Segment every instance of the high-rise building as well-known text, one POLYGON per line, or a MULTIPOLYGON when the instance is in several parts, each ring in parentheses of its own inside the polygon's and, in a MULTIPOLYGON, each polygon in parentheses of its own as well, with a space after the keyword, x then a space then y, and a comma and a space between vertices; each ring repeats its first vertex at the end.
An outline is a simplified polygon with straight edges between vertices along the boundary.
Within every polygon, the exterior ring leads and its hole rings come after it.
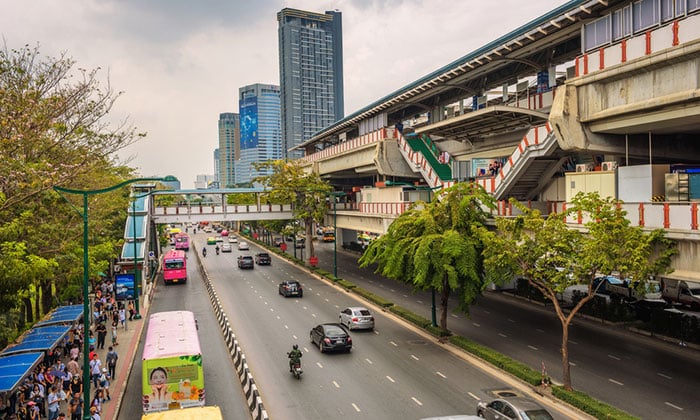
POLYGON ((277 13, 278 25, 282 128, 282 147, 284 157, 297 158, 303 155, 302 151, 287 152, 292 147, 298 145, 309 139, 312 135, 344 117, 342 23, 340 11, 327 11, 323 14, 286 8, 277 13))
POLYGON ((233 113, 221 113, 219 117, 218 126, 219 145, 218 166, 216 172, 220 186, 225 187, 233 186, 236 182, 235 179, 235 161, 238 157, 239 152, 240 126, 239 114, 233 113))
POLYGON ((239 88, 240 140, 240 155, 235 164, 235 176, 237 184, 251 183, 257 176, 268 175, 271 171, 259 171, 254 168, 253 163, 282 159, 279 85, 253 84, 239 88))

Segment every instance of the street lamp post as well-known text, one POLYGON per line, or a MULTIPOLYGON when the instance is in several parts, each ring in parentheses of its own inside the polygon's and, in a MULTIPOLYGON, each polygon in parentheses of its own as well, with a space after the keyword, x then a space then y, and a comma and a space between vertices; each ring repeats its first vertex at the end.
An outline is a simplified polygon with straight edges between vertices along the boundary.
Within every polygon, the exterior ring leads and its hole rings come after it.
POLYGON ((53 188, 59 195, 65 199, 61 193, 82 195, 83 199, 83 206, 82 213, 66 199, 70 205, 81 215, 83 222, 83 321, 84 328, 83 347, 83 420, 91 420, 90 405, 90 376, 88 331, 91 320, 88 285, 89 281, 88 225, 89 220, 88 213, 88 197, 92 195, 97 195, 109 192, 135 182, 150 181, 170 181, 175 179, 172 177, 165 178, 140 178, 128 180, 106 188, 94 190, 78 190, 55 186, 53 188))

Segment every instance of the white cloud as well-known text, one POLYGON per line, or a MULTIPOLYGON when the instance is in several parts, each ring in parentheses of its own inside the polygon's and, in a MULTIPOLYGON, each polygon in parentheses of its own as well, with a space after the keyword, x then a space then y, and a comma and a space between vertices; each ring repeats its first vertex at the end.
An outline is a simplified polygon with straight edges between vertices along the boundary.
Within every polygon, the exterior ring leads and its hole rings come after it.
POLYGON ((213 151, 218 145, 217 119, 220 112, 238 112, 238 88, 253 83, 279 84, 276 13, 285 7, 321 12, 338 8, 343 15, 345 110, 349 114, 439 68, 562 4, 561 0, 503 0, 492 2, 441 0, 376 0, 292 1, 270 0, 221 2, 212 0, 192 2, 124 0, 120 1, 78 0, 65 2, 35 0, 5 2, 0 15, 0 33, 10 48, 39 43, 42 55, 56 56, 65 50, 83 68, 101 68, 104 82, 108 73, 112 88, 126 93, 118 100, 112 116, 116 122, 127 118, 142 131, 148 132, 147 138, 125 151, 122 157, 134 156, 132 163, 145 175, 176 175, 184 187, 191 188, 196 174, 214 173, 213 151))

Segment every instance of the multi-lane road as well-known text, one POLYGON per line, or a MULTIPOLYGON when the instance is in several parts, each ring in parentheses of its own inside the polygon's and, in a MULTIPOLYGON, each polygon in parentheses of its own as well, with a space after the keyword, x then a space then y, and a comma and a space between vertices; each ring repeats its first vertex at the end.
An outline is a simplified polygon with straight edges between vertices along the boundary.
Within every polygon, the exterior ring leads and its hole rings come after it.
MULTIPOLYGON (((271 419, 317 419, 333 417, 407 419, 453 414, 474 414, 477 401, 492 399, 499 391, 528 392, 506 375, 487 371, 389 314, 371 306, 376 319, 375 332, 352 332, 354 348, 349 354, 321 354, 309 341, 309 330, 320 322, 337 322, 339 310, 346 306, 365 305, 354 296, 274 256, 272 265, 243 271, 237 268, 236 258, 243 253, 252 254, 261 250, 252 244, 250 251, 238 251, 235 243, 233 252, 216 255, 212 252, 203 261, 245 354, 271 419), (303 349, 303 379, 297 382, 288 371, 286 353, 295 342, 303 349), (285 298, 277 294, 277 284, 284 279, 301 281, 305 290, 304 298, 285 298)), ((699 363, 696 351, 621 332, 618 328, 578 321, 572 329, 572 374, 575 387, 642 418, 695 418, 700 406, 697 400, 699 363)), ((561 375, 559 352, 560 331, 558 322, 549 309, 488 292, 472 309, 470 317, 455 313, 451 314, 448 327, 456 333, 473 339, 532 366, 539 366, 543 361, 555 382, 561 375)), ((219 329, 190 251, 189 284, 169 287, 159 286, 151 311, 192 309, 198 317, 204 355, 208 403, 222 406, 226 418, 249 418, 246 405, 219 329)), ((430 297, 357 267, 357 255, 338 251, 338 275, 426 317, 430 318, 430 297)), ((137 356, 127 392, 127 401, 140 401, 140 364, 137 356)), ((317 243, 320 265, 330 271, 333 267, 333 244, 317 243)), ((546 407, 559 419, 574 417, 572 412, 556 405, 546 407)), ((205 234, 194 235, 195 246, 199 249, 205 244, 205 234)), ((124 418, 137 418, 140 404, 130 404, 133 414, 124 418)))

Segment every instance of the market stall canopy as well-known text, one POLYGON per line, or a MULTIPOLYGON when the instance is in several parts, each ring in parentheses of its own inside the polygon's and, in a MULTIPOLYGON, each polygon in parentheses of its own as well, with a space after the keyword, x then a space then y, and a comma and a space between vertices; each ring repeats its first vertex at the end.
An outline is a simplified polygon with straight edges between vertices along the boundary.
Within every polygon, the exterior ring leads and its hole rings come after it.
POLYGON ((43 353, 38 352, 30 353, 12 355, 0 357, 0 393, 13 391, 27 375, 33 371, 43 357, 43 353))
POLYGON ((60 325, 50 325, 52 326, 35 327, 19 338, 19 343, 5 349, 0 353, 0 357, 12 354, 51 350, 61 341, 71 328, 70 326, 60 325))
POLYGON ((84 309, 82 305, 72 305, 70 306, 63 306, 56 309, 52 312, 43 320, 34 325, 36 327, 59 324, 67 324, 79 321, 82 317, 84 309))

